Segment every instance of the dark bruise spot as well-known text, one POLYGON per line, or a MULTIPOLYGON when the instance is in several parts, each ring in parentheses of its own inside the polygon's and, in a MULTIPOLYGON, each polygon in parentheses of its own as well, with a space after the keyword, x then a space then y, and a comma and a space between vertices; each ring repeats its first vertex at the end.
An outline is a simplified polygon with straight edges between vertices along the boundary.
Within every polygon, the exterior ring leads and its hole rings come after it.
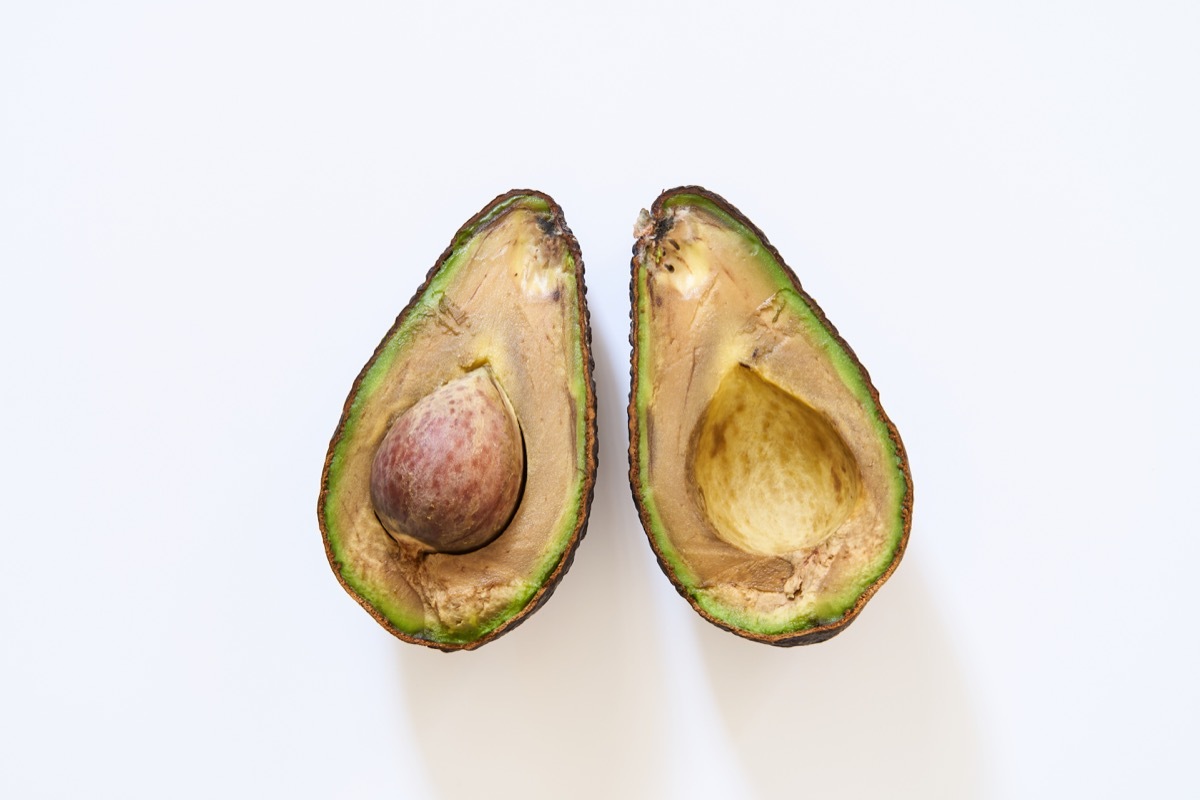
POLYGON ((537 223, 542 232, 548 236, 556 236, 559 232, 553 218, 549 217, 539 217, 537 223))
POLYGON ((646 283, 648 293, 649 293, 651 300, 653 306, 658 307, 662 306, 663 302, 662 298, 656 290, 654 281, 648 280, 646 283))
MULTIPOLYGON (((647 441, 653 441, 654 435, 655 418, 651 410, 647 408, 644 413, 647 441)), ((653 459, 653 450, 651 450, 650 455, 653 459)))
POLYGON ((662 239, 670 231, 674 224, 674 220, 673 217, 665 217, 656 223, 654 231, 654 238, 656 241, 662 239))
POLYGON ((665 269, 672 274, 675 270, 675 266, 670 262, 664 264, 665 269))
POLYGON ((725 435, 728 422, 723 421, 714 425, 712 429, 712 436, 710 450, 710 456, 714 458, 724 451, 726 444, 726 439, 725 435))
POLYGON ((552 302, 559 302, 562 296, 562 292, 561 287, 556 287, 550 298, 552 302))
POLYGON ((681 250, 680 246, 676 240, 670 238, 667 240, 673 248, 677 251, 681 250))

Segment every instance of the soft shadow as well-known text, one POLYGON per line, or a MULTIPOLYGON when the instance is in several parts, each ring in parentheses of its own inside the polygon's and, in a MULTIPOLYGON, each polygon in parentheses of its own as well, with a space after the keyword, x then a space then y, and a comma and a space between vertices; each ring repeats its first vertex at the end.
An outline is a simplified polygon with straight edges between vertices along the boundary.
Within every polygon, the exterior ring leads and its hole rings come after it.
POLYGON ((696 618, 697 634, 714 694, 745 775, 759 798, 793 794, 802 786, 804 796, 950 798, 969 798, 981 794, 981 743, 978 723, 960 664, 915 563, 905 563, 845 631, 826 643, 784 650, 745 641, 696 618))
POLYGON ((421 749, 429 783, 442 798, 596 798, 664 796, 668 788, 661 784, 667 710, 663 653, 655 637, 650 590, 653 580, 628 487, 624 398, 628 390, 603 341, 593 343, 599 411, 600 467, 587 535, 576 554, 576 561, 546 605, 515 630, 475 652, 444 654, 412 646, 398 647, 400 673, 413 736, 421 749))

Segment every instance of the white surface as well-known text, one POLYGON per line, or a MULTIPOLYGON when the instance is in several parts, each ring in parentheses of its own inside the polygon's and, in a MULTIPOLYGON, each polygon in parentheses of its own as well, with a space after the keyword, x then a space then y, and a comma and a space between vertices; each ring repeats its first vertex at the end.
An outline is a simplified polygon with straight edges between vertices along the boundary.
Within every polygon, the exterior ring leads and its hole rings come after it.
POLYGON ((552 3, 405 10, 400 3, 6 4, 0 12, 0 227, 4 556, 0 561, 0 797, 583 797, 1165 797, 1195 794, 1198 735, 1196 343, 1200 18, 1195 3, 791 4, 735 11, 736 4, 552 3), (817 647, 778 652, 715 630, 689 611, 654 565, 626 488, 627 281, 633 219, 663 188, 696 182, 724 195, 764 229, 866 364, 910 450, 917 506, 909 553, 895 576, 844 635, 817 647), (559 200, 583 248, 591 301, 601 428, 601 468, 589 534, 557 596, 522 628, 475 654, 444 655, 396 643, 341 591, 326 563, 314 515, 321 461, 353 377, 460 223, 510 187, 539 187, 559 200))

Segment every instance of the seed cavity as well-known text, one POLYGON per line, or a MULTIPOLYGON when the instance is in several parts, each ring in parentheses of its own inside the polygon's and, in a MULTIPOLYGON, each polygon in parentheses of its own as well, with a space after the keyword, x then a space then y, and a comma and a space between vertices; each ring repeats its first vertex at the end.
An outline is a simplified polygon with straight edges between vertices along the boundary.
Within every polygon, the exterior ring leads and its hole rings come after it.
POLYGON ((754 369, 738 364, 722 380, 694 433, 690 459, 690 476, 716 536, 750 554, 777 556, 815 547, 833 535, 854 509, 862 490, 861 473, 852 453, 827 418, 810 405, 760 376, 754 369))

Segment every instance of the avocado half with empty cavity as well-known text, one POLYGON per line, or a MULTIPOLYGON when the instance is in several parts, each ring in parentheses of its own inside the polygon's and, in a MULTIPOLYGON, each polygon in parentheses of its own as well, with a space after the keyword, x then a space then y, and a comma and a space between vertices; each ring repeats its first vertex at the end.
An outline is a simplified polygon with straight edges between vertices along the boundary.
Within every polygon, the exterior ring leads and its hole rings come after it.
POLYGON ((512 629, 543 603, 566 572, 586 529, 596 467, 596 420, 589 323, 580 250, 555 201, 535 191, 512 191, 495 199, 461 228, 356 379, 328 449, 317 511, 329 560, 341 584, 375 619, 399 638, 444 650, 473 649, 512 629))
POLYGON ((747 638, 777 645, 809 644, 831 638, 851 622, 900 562, 911 527, 912 484, 904 447, 862 365, 761 232, 725 199, 696 186, 665 191, 638 221, 632 266, 632 384, 629 411, 631 485, 644 527, 663 570, 693 607, 710 622, 747 638))

